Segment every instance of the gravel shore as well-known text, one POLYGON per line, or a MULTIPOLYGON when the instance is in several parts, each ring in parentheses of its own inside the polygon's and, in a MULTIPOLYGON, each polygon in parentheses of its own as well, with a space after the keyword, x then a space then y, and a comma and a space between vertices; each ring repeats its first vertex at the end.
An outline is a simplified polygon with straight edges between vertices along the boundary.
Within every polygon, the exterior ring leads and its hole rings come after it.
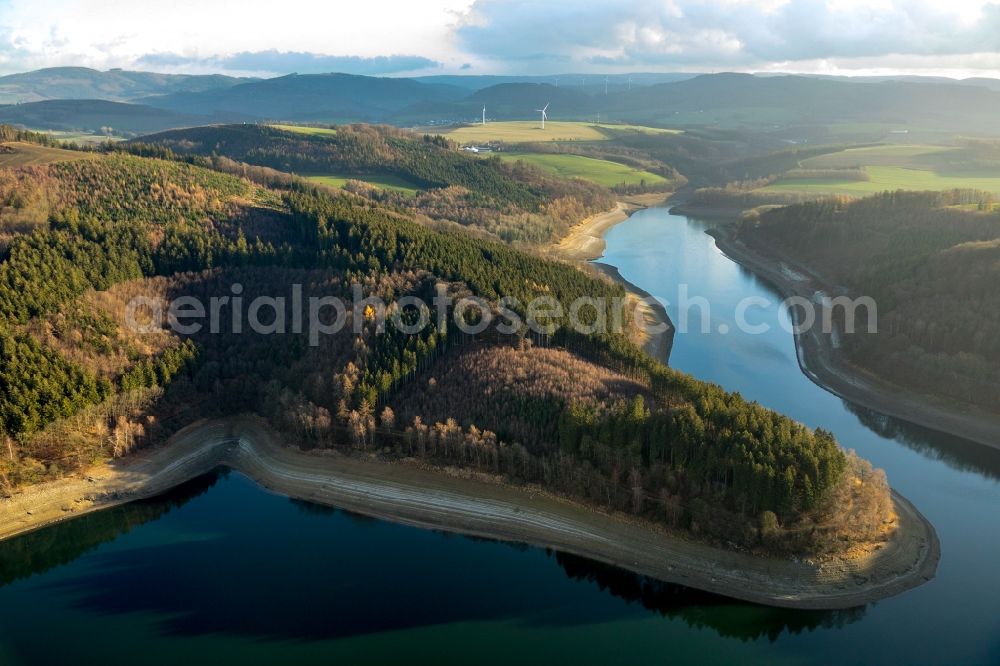
POLYGON ((5 538, 79 515, 159 493, 220 466, 232 467, 274 492, 404 524, 548 547, 616 565, 640 574, 752 602, 793 608, 836 609, 862 605, 912 589, 933 577, 939 557, 939 542, 931 525, 903 498, 894 494, 900 524, 891 541, 863 559, 834 559, 819 563, 752 556, 715 547, 666 532, 647 522, 608 514, 529 488, 522 488, 458 477, 404 462, 388 463, 350 457, 330 451, 304 452, 279 444, 278 439, 258 418, 248 416, 195 423, 178 433, 167 444, 91 470, 88 474, 32 487, 0 504, 0 538, 5 538))
MULTIPOLYGON (((814 326, 808 332, 795 336, 801 369, 816 384, 847 400, 885 414, 928 428, 948 433, 995 448, 1000 448, 1000 416, 971 408, 967 408, 937 397, 918 393, 890 383, 847 363, 837 355, 827 335, 814 326)), ((771 255, 766 248, 749 245, 736 235, 733 227, 726 224, 710 231, 720 249, 734 261, 774 286, 784 298, 796 295, 811 299, 817 291, 832 292, 831 286, 823 283, 821 278, 808 272, 805 268, 771 255), (794 271, 782 271, 781 266, 787 266, 794 271)))

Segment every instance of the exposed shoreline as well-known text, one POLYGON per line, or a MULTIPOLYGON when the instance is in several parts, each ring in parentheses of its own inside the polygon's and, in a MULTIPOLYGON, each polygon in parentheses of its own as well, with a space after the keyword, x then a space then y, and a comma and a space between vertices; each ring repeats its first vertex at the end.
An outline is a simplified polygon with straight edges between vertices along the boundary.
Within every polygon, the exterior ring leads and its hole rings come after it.
POLYGON ((413 465, 357 459, 330 451, 302 452, 282 445, 258 418, 247 416, 195 423, 176 434, 170 443, 91 470, 91 474, 38 485, 0 503, 0 540, 87 513, 158 494, 220 466, 232 467, 274 492, 408 525, 548 547, 618 566, 643 575, 747 601, 791 608, 832 609, 855 607, 904 592, 933 578, 941 551, 933 528, 908 501, 894 493, 900 527, 889 542, 865 560, 828 560, 820 564, 756 556, 725 550, 670 534, 643 521, 623 519, 528 488, 499 485, 452 476, 413 465))
POLYGON ((698 206, 688 207, 687 202, 681 202, 671 207, 671 212, 676 214, 694 218, 701 220, 732 220, 739 219, 748 209, 736 207, 708 207, 698 206))
MULTIPOLYGON (((901 593, 934 578, 941 548, 933 527, 905 498, 892 491, 900 525, 890 541, 865 559, 832 558, 818 563, 762 557, 721 549, 658 529, 650 522, 614 516, 532 489, 485 483, 407 464, 363 460, 328 451, 302 452, 280 445, 274 435, 254 416, 195 423, 176 434, 167 444, 94 469, 86 475, 33 486, 9 499, 0 501, 0 540, 89 512, 158 494, 220 466, 232 467, 274 492, 403 524, 547 547, 604 562, 650 577, 756 603, 794 608, 835 609, 854 607, 901 593)), ((551 250, 564 259, 581 262, 601 257, 604 247, 603 233, 646 204, 620 202, 614 210, 587 219, 551 250)), ((625 285, 632 297, 647 297, 646 292, 622 279, 613 265, 589 264, 625 285)), ((650 308, 651 315, 669 323, 666 312, 650 308)), ((646 341, 647 352, 658 355, 657 347, 646 341)), ((761 273, 767 279, 767 264, 762 262, 761 273)))
MULTIPOLYGON (((827 336, 813 326, 808 332, 794 336, 800 368, 814 383, 842 398, 887 415, 935 430, 952 434, 994 448, 1000 448, 1000 417, 981 412, 964 412, 953 403, 898 386, 846 364, 838 358, 827 336)), ((750 247, 736 236, 734 229, 729 225, 709 230, 721 251, 734 261, 773 286, 783 297, 800 296, 811 300, 817 290, 830 291, 830 287, 802 267, 768 254, 765 248, 750 247), (786 276, 778 267, 784 263, 804 275, 805 279, 797 281, 786 276)))
POLYGON ((649 293, 623 278, 616 267, 595 261, 603 257, 606 248, 605 233, 613 227, 625 221, 636 211, 666 203, 672 194, 653 193, 645 195, 637 195, 618 201, 613 209, 590 216, 571 228, 565 237, 548 248, 549 253, 557 258, 592 268, 624 287, 636 312, 642 316, 647 328, 663 324, 668 327, 663 333, 652 335, 644 332, 639 342, 648 354, 664 363, 668 362, 672 346, 675 328, 666 310, 649 293))
POLYGON ((668 328, 661 333, 653 335, 647 333, 643 334, 642 345, 646 353, 665 364, 668 364, 676 330, 666 310, 661 303, 646 291, 622 277, 617 267, 601 262, 594 261, 587 264, 624 287, 631 297, 637 301, 636 312, 643 317, 645 326, 650 327, 665 323, 668 328))

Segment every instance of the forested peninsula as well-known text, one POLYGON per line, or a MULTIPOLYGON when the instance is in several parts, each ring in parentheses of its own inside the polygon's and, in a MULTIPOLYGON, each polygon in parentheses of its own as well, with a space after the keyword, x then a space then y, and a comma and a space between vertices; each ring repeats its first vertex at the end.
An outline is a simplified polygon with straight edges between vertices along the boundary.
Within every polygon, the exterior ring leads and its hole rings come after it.
MULTIPOLYGON (((611 192, 497 160, 463 156, 445 141, 384 128, 342 127, 323 145, 303 145, 298 135, 273 128, 234 126, 189 130, 84 154, 53 148, 48 163, 0 169, 0 435, 3 439, 0 488, 8 496, 161 443, 196 420, 255 412, 296 446, 385 461, 414 460, 435 469, 460 469, 518 486, 530 485, 614 515, 628 516, 708 544, 763 556, 852 557, 881 548, 895 538, 901 520, 884 475, 840 447, 833 437, 665 366, 644 353, 626 332, 578 333, 563 312, 543 334, 527 329, 469 335, 437 311, 417 335, 379 327, 367 318, 312 345, 306 333, 265 336, 203 330, 186 336, 161 325, 140 333, 127 325, 128 303, 138 295, 163 301, 240 294, 247 302, 301 285, 305 295, 348 296, 356 283, 390 303, 411 295, 431 301, 435 290, 524 304, 542 295, 567 303, 585 297, 606 304, 626 296, 622 286, 532 251, 530 244, 549 243, 589 213, 612 206, 611 192), (425 187, 425 194, 405 200, 370 191, 332 190, 278 170, 324 163, 347 159, 355 170, 382 163, 425 187), (479 211, 496 209, 501 216, 485 219, 479 211)), ((45 139, 4 127, 0 139, 43 146, 45 139)))

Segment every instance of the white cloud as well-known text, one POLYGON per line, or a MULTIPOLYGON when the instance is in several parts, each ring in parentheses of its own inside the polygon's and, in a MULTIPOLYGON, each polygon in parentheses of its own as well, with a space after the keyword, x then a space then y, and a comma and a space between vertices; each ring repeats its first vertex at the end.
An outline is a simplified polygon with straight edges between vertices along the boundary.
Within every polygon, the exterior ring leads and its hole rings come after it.
POLYGON ((964 65, 953 56, 970 55, 964 66, 975 67, 980 54, 1000 52, 1000 7, 995 0, 955 0, 951 2, 871 0, 790 0, 765 2, 742 0, 632 0, 614 3, 597 0, 549 0, 543 4, 524 0, 476 0, 457 32, 461 47, 497 63, 516 62, 527 54, 541 68, 548 58, 562 70, 567 58, 580 64, 597 63, 628 68, 725 68, 742 69, 767 68, 776 63, 805 63, 834 57, 842 61, 885 56, 914 56, 914 67, 924 67, 927 56, 947 56, 953 65, 964 65), (533 45, 527 52, 522 44, 533 45))
POLYGON ((0 70, 13 71, 53 65, 86 65, 100 68, 154 66, 162 71, 224 71, 232 73, 278 73, 327 67, 374 73, 400 73, 407 64, 438 66, 443 71, 458 71, 467 63, 477 72, 548 72, 595 69, 714 70, 869 71, 881 68, 994 75, 1000 46, 1000 0, 544 0, 363 0, 285 0, 278 6, 265 0, 179 0, 169 3, 140 0, 0 0, 0 70))
POLYGON ((0 0, 0 67, 10 70, 53 65, 83 65, 101 68, 134 66, 138 59, 149 54, 175 54, 185 57, 186 63, 173 69, 192 71, 199 69, 198 61, 246 53, 274 51, 368 58, 402 53, 450 63, 457 69, 466 60, 452 48, 451 29, 458 12, 466 10, 472 0, 440 0, 432 4, 397 0, 332 1, 288 0, 278 3, 262 0, 175 0, 168 2, 141 0, 0 0))
POLYGON ((175 70, 202 70, 241 74, 264 75, 282 74, 293 72, 303 74, 336 72, 374 76, 415 72, 437 68, 442 64, 422 56, 394 55, 365 57, 359 56, 334 56, 296 51, 279 51, 274 49, 261 51, 244 51, 232 54, 207 57, 162 52, 142 55, 133 62, 136 66, 154 71, 175 70))

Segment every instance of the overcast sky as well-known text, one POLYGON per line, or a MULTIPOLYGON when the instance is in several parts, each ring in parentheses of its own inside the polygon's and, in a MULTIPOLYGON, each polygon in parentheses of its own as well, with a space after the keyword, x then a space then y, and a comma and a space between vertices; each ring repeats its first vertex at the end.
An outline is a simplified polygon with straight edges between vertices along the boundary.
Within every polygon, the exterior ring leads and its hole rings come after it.
POLYGON ((171 0, 0 0, 0 71, 7 73, 50 66, 81 65, 102 69, 117 67, 158 71, 265 75, 337 71, 381 75, 452 73, 528 74, 567 72, 684 71, 785 71, 852 74, 908 73, 1000 77, 1000 0, 442 0, 171 0))

